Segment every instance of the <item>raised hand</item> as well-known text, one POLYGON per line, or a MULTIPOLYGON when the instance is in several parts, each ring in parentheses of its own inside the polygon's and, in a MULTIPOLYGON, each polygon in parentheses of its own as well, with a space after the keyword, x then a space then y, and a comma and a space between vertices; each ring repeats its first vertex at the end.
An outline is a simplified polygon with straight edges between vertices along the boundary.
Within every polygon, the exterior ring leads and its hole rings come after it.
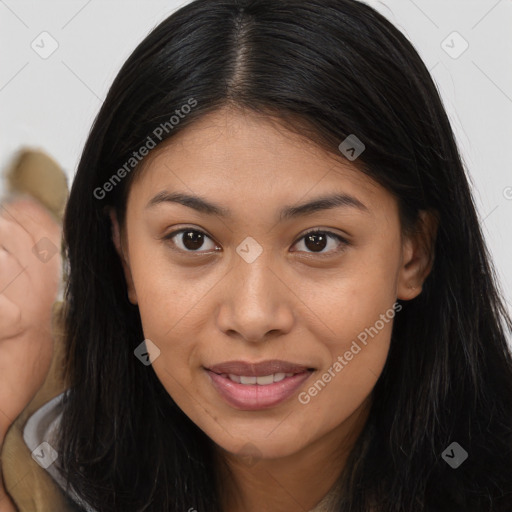
MULTIPOLYGON (((8 428, 31 400, 43 383, 50 366, 52 355, 52 334, 51 329, 52 307, 57 297, 61 280, 61 226, 39 202, 27 196, 0 205, 0 450, 8 428)), ((0 500, 0 512, 15 510, 7 498, 0 500)), ((3 492, 0 477, 0 497, 3 492)))

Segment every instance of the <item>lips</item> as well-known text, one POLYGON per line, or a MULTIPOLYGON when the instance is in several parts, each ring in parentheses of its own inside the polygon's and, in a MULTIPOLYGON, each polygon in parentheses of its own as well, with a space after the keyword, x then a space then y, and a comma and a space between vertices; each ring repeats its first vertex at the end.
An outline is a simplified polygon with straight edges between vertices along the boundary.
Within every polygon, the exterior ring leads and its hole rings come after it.
POLYGON ((276 406, 288 399, 308 380, 315 370, 300 364, 278 360, 268 360, 258 363, 250 363, 242 361, 230 361, 215 365, 205 369, 210 382, 219 394, 228 404, 237 409, 244 410, 258 410, 276 406))
POLYGON ((293 374, 302 373, 312 369, 307 366, 290 362, 279 360, 268 360, 257 363, 250 363, 238 360, 239 361, 229 361, 214 365, 207 368, 209 370, 220 375, 225 374, 239 376, 261 377, 276 374, 293 374))

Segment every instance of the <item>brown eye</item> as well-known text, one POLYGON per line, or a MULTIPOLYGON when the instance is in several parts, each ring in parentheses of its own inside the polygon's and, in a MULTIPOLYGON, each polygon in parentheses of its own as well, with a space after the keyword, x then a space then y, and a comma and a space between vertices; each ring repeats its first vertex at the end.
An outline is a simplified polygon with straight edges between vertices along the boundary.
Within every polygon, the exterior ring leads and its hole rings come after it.
POLYGON ((307 253, 317 253, 321 255, 327 255, 331 253, 335 253, 344 249, 349 244, 348 241, 339 235, 328 231, 314 230, 305 234, 299 241, 303 243, 307 253), (324 251, 327 247, 330 250, 324 251))
POLYGON ((213 247, 208 248, 206 241, 211 239, 210 237, 200 230, 189 228, 185 228, 178 231, 176 231, 164 237, 165 240, 171 240, 171 243, 179 250, 186 252, 199 252, 199 249, 204 249, 205 252, 209 252, 216 249, 216 245, 212 243, 213 247))

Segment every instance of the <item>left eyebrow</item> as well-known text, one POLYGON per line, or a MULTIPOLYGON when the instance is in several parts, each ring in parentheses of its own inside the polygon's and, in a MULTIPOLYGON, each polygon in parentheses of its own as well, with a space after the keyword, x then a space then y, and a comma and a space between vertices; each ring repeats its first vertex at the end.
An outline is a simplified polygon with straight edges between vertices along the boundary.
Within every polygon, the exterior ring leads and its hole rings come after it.
POLYGON ((319 211, 343 207, 347 207, 354 208, 366 213, 369 213, 369 209, 360 201, 356 198, 347 194, 331 194, 333 195, 322 196, 314 199, 314 200, 295 206, 287 206, 282 209, 279 217, 280 221, 286 220, 292 218, 312 214, 319 211))
MULTIPOLYGON (((369 213, 369 209, 360 201, 356 198, 347 194, 332 194, 330 195, 318 197, 308 202, 294 206, 286 206, 281 209, 279 213, 279 220, 282 221, 301 216, 309 215, 319 211, 343 207, 355 208, 363 212, 369 213)), ((145 210, 163 203, 178 203, 195 210, 208 215, 215 215, 227 218, 233 217, 230 210, 210 201, 198 196, 178 192, 170 193, 164 190, 155 195, 146 205, 145 210)))

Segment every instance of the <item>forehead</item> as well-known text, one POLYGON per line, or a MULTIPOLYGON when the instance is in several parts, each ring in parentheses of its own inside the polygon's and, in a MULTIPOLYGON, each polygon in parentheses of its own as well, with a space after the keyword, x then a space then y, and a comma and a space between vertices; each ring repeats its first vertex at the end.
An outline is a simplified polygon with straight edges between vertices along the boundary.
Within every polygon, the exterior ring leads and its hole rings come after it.
POLYGON ((150 200, 152 196, 164 190, 171 192, 175 190, 209 196, 224 204, 232 204, 235 200, 257 202, 262 206, 272 203, 289 203, 304 198, 333 191, 358 197, 361 201, 380 202, 391 195, 360 170, 356 163, 348 161, 342 154, 336 155, 329 153, 303 136, 289 130, 274 119, 250 112, 225 108, 206 115, 163 143, 148 156, 139 175, 132 185, 130 196, 135 195, 135 199, 150 200))

